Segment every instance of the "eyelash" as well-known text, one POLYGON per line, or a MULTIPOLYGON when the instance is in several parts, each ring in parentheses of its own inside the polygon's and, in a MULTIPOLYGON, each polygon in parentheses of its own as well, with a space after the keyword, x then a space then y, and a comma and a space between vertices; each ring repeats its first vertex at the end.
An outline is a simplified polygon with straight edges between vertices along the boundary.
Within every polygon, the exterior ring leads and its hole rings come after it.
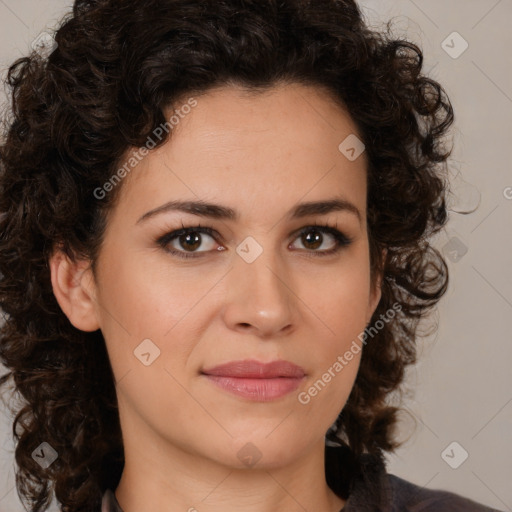
MULTIPOLYGON (((207 226, 196 226, 186 227, 182 224, 182 229, 173 231, 166 234, 156 240, 157 244, 161 246, 165 251, 180 258, 187 259, 201 257, 201 253, 211 252, 209 251, 197 251, 199 254, 193 252, 179 251, 168 248, 168 244, 175 239, 183 235, 194 233, 206 234, 215 239, 217 234, 213 227, 207 226)), ((354 241, 336 228, 325 224, 315 224, 304 227, 297 235, 296 239, 311 231, 316 231, 330 234, 336 240, 336 245, 333 249, 321 251, 310 250, 306 251, 312 253, 311 257, 321 257, 333 255, 338 252, 343 248, 348 246, 354 241)))

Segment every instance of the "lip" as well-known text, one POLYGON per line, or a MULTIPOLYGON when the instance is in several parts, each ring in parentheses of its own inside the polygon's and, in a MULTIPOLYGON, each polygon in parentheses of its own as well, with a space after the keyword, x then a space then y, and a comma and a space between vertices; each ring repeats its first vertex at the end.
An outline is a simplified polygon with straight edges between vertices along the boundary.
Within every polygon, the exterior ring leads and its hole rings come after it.
POLYGON ((288 361, 280 360, 264 363, 253 360, 243 360, 241 361, 233 361, 207 369, 202 370, 202 374, 207 377, 210 382, 230 393, 254 401, 270 401, 284 396, 295 390, 301 383, 305 376, 304 369, 288 361))
POLYGON ((255 360, 240 360, 226 363, 207 369, 202 370, 202 373, 213 376, 231 377, 240 378, 266 379, 284 377, 297 378, 301 378, 305 376, 304 370, 300 367, 288 361, 282 360, 278 360, 267 363, 262 363, 255 360))

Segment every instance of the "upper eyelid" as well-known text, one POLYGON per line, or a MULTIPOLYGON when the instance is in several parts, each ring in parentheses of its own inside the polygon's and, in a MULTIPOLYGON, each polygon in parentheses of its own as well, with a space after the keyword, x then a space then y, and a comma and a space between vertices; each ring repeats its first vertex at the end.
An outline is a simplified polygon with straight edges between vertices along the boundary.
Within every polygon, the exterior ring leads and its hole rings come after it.
MULTIPOLYGON (((201 232, 202 234, 206 234, 214 238, 217 236, 222 239, 223 238, 217 230, 210 226, 184 226, 181 228, 171 230, 162 236, 158 238, 158 242, 164 242, 168 238, 167 243, 169 243, 184 233, 191 232, 201 232)), ((327 234, 335 238, 335 233, 330 232, 331 230, 336 231, 342 236, 346 238, 348 242, 352 242, 352 238, 348 236, 345 232, 341 230, 337 226, 332 226, 325 224, 312 223, 314 224, 308 224, 292 232, 289 236, 297 237, 305 230, 313 228, 317 228, 327 234)), ((194 251, 197 252, 209 252, 207 251, 194 251)))
MULTIPOLYGON (((204 232, 208 234, 214 233, 221 237, 220 233, 214 228, 210 226, 185 226, 180 228, 168 230, 161 238, 172 234, 176 234, 182 232, 204 232)), ((334 230, 338 231, 342 234, 344 234, 343 230, 336 226, 331 226, 327 224, 315 223, 307 224, 297 229, 290 233, 290 235, 296 234, 301 232, 307 229, 313 228, 317 228, 320 230, 326 230, 324 231, 334 230)))

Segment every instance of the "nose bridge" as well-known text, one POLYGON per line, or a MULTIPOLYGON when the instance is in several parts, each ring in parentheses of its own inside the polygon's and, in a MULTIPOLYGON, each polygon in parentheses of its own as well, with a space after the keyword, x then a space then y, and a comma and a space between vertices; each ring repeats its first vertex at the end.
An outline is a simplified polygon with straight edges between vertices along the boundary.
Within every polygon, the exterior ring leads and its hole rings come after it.
POLYGON ((248 237, 237 247, 232 270, 229 274, 229 298, 226 307, 226 320, 232 328, 248 324, 262 333, 275 334, 292 323, 292 300, 286 271, 279 254, 270 242, 270 234, 263 242, 263 237, 259 237, 261 243, 252 237, 248 237))

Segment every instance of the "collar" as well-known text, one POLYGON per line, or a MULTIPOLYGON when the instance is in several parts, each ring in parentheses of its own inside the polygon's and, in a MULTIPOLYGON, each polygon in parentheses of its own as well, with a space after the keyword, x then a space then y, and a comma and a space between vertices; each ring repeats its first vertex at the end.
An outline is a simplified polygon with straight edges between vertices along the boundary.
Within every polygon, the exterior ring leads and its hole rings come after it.
POLYGON ((377 510, 381 512, 391 512, 392 493, 386 471, 385 460, 381 452, 377 453, 363 453, 357 458, 348 446, 332 443, 326 439, 325 454, 325 469, 327 482, 333 491, 346 501, 345 505, 341 512, 373 512, 377 510))

